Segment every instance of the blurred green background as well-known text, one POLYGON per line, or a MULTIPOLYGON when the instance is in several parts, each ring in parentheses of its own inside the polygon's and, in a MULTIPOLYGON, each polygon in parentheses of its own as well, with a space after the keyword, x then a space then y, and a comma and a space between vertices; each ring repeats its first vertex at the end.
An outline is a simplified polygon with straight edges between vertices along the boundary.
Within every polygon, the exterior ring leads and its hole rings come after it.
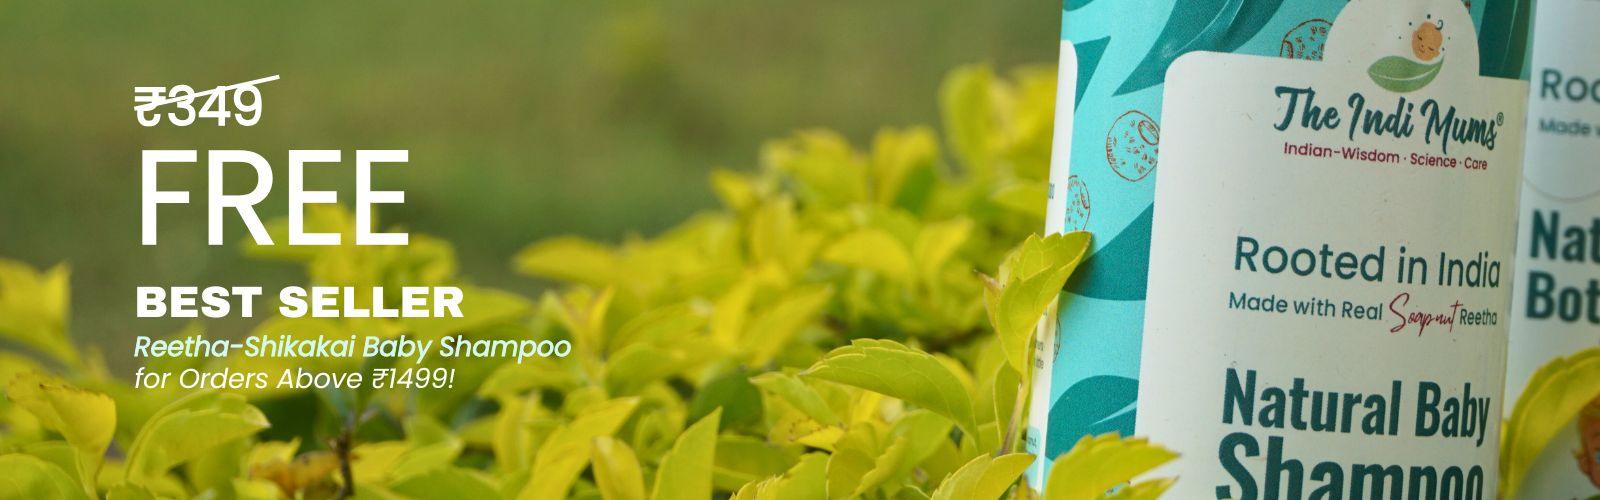
MULTIPOLYGON (((139 244, 139 154, 146 149, 247 149, 272 161, 278 185, 260 211, 264 219, 285 214, 286 158, 289 149, 341 149, 346 163, 312 170, 311 189, 341 189, 341 202, 353 201, 354 149, 408 149, 410 165, 376 170, 378 188, 406 190, 407 204, 380 213, 385 222, 454 242, 468 281, 530 293, 540 284, 509 275, 508 259, 520 248, 540 238, 572 233, 615 242, 631 233, 652 234, 713 203, 704 175, 711 167, 753 168, 761 141, 808 127, 832 127, 861 145, 877 127, 937 123, 936 92, 941 75, 957 65, 979 62, 1001 67, 1055 60, 1060 7, 1056 2, 975 2, 968 0, 658 1, 435 2, 105 3, 7 2, 0 9, 0 255, 43 267, 66 261, 73 267, 72 332, 78 343, 101 345, 119 374, 130 368, 129 339, 136 334, 166 334, 184 322, 134 318, 134 286, 261 285, 269 292, 302 279, 293 266, 246 260, 239 255, 246 232, 235 216, 227 225, 228 246, 206 245, 204 165, 162 169, 161 188, 191 190, 193 205, 161 209, 159 246, 139 244), (214 87, 276 74, 283 79, 261 86, 266 112, 258 125, 138 126, 131 109, 134 85, 214 87)), ((237 335, 256 320, 208 322, 217 335, 237 335)), ((228 180, 231 193, 248 189, 246 174, 228 180)))

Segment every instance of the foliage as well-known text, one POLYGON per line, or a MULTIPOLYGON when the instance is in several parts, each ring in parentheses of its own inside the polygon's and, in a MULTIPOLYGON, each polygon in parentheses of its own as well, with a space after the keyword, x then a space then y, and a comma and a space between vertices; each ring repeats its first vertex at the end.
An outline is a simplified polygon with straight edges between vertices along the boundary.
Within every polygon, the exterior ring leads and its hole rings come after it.
MULTIPOLYGON (((1033 457, 1017 452, 1026 415, 1033 330, 1089 245, 1087 234, 1032 236, 1043 223, 1054 81, 1045 69, 1021 69, 1008 81, 978 66, 955 71, 940 93, 954 163, 948 162, 932 129, 885 129, 862 151, 831 131, 806 131, 764 146, 758 172, 717 171, 710 180, 723 205, 654 238, 629 237, 616 246, 568 236, 537 242, 515 256, 514 270, 553 285, 536 299, 472 284, 457 275, 453 248, 447 242, 413 233, 409 247, 245 247, 248 256, 303 265, 310 283, 352 287, 450 285, 465 289, 464 319, 267 319, 249 334, 313 336, 319 333, 438 338, 458 332, 476 338, 570 340, 571 356, 518 363, 495 359, 430 359, 426 364, 456 369, 453 388, 436 390, 249 390, 189 393, 178 389, 136 389, 106 374, 96 352, 81 353, 66 340, 66 270, 39 273, 18 264, 0 263, 0 333, 44 360, 0 352, 0 379, 9 388, 0 413, 0 459, 14 475, 0 497, 215 498, 438 497, 660 499, 693 498, 995 498, 1010 492, 1033 457)), ((1096 498, 1173 455, 1142 441, 1105 436, 1084 440, 1051 475, 1049 499, 1096 498)), ((299 368, 337 372, 413 365, 410 359, 234 359, 153 359, 150 367, 272 372, 299 368)), ((351 231, 351 216, 340 208, 322 207, 308 212, 308 231, 351 231)), ((1153 497, 1171 481, 1154 481, 1123 487, 1117 497, 1153 497)), ((198 323, 172 336, 182 337, 205 331, 198 323)))

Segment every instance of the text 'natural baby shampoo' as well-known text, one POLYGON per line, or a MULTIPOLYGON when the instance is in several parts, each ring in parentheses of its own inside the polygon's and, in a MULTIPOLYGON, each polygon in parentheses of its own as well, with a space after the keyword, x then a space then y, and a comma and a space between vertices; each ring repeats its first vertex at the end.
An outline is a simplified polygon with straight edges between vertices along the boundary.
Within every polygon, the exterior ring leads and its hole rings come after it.
POLYGON ((1506 458, 1508 492, 1527 499, 1585 499, 1600 496, 1600 399, 1595 399, 1600 370, 1590 368, 1586 377, 1582 365, 1600 365, 1595 348, 1600 345, 1600 129, 1600 40, 1592 26, 1600 17, 1600 3, 1592 0, 1541 0, 1537 5, 1531 64, 1528 138, 1516 261, 1518 275, 1512 308, 1505 411, 1510 415, 1513 407, 1521 409, 1506 431, 1511 451, 1506 458))
POLYGON ((1524 75, 1531 0, 1067 0, 1048 231, 1093 231, 1094 247, 1062 294, 1057 323, 1041 333, 1028 445, 1041 458, 1028 477, 1039 488, 1052 460, 1086 436, 1111 432, 1142 435, 1182 455, 1151 475, 1180 478, 1169 494, 1175 498, 1396 498, 1418 491, 1430 498, 1494 498, 1512 287, 1528 87, 1524 75))

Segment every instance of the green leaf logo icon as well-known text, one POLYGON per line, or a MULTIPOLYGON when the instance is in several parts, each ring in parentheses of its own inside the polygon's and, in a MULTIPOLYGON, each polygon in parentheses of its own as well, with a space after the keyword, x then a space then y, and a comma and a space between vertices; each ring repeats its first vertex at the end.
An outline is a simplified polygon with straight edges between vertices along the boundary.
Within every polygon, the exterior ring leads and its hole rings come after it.
POLYGON ((1405 93, 1415 91, 1425 87, 1433 81, 1442 68, 1443 58, 1432 64, 1421 63, 1399 56, 1388 56, 1377 61, 1369 67, 1368 74, 1376 84, 1388 90, 1398 93, 1405 93))

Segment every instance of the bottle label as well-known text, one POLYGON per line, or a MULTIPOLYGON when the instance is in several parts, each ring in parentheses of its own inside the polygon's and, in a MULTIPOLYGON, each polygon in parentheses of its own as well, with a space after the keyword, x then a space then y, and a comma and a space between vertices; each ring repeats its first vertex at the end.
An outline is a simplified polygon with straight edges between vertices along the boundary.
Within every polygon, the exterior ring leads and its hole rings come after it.
MULTIPOLYGON (((1600 153, 1600 89, 1600 41, 1589 26, 1600 17, 1600 4, 1591 0, 1546 0, 1539 2, 1535 22, 1538 31, 1532 54, 1527 153, 1516 261, 1518 276, 1512 305, 1511 340, 1506 386, 1507 412, 1522 395, 1534 371, 1554 359, 1600 345, 1600 170, 1595 169, 1600 153)), ((1598 399, 1549 443, 1528 472, 1521 491, 1521 498, 1587 498, 1600 494, 1600 403, 1598 399)))
MULTIPOLYGON (((1461 2, 1356 0, 1332 23, 1320 61, 1194 51, 1175 60, 1166 76, 1159 177, 1153 207, 1136 430, 1183 456, 1154 475, 1181 477, 1172 495, 1183 498, 1278 498, 1338 492, 1383 499, 1430 484, 1477 499, 1494 496, 1521 163, 1528 82, 1483 75, 1473 20, 1461 2)), ((1123 167, 1129 177, 1144 172, 1135 155, 1123 167)))

